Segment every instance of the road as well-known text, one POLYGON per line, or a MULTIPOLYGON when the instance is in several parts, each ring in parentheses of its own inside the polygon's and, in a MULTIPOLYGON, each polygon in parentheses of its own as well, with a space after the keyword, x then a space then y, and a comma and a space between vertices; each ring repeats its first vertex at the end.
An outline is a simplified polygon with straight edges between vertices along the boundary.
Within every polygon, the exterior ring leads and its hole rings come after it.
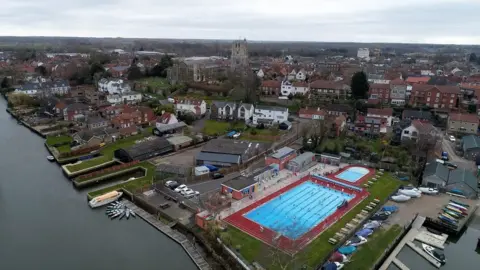
POLYGON ((464 168, 470 170, 475 171, 475 163, 472 161, 465 159, 462 157, 457 156, 454 149, 455 145, 455 143, 450 141, 446 138, 444 137, 442 140, 442 150, 448 152, 449 161, 457 165, 461 168, 464 168))

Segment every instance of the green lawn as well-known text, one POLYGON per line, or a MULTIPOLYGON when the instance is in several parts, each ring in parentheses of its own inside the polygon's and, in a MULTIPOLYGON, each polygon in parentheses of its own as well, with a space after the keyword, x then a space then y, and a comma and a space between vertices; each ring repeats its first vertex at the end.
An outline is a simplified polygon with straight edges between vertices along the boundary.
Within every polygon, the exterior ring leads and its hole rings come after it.
MULTIPOLYGON (((369 204, 371 200, 376 198, 382 201, 386 200, 390 194, 400 186, 402 182, 386 173, 373 185, 369 188, 370 196, 361 202, 341 219, 325 231, 294 257, 298 265, 307 265, 313 269, 322 262, 333 248, 333 246, 327 240, 332 237, 349 222, 369 204)), ((236 229, 230 227, 226 233, 233 247, 240 245, 241 247, 240 252, 243 257, 250 262, 255 261, 259 262, 268 269, 279 269, 279 265, 273 265, 266 254, 269 254, 268 250, 270 249, 267 245, 236 229)), ((292 260, 292 258, 285 255, 285 260, 292 260)))
POLYGON ((62 145, 58 147, 55 148, 57 149, 59 153, 67 153, 71 152, 71 148, 69 144, 64 144, 66 145, 62 145))
POLYGON ((63 136, 47 136, 46 140, 46 144, 50 146, 52 146, 58 144, 68 144, 72 142, 73 140, 73 138, 69 136, 61 135, 63 136))
MULTIPOLYGON (((80 183, 86 182, 96 178, 103 177, 103 176, 116 173, 118 175, 124 174, 122 173, 125 172, 131 172, 140 167, 137 163, 136 165, 131 165, 131 166, 120 169, 119 169, 112 171, 105 171, 94 176, 86 178, 78 177, 74 179, 75 182, 80 183)), ((97 181, 101 181, 103 180, 99 180, 97 181)))
POLYGON ((350 260, 353 262, 345 264, 345 269, 358 270, 364 270, 372 269, 373 265, 380 257, 394 240, 401 234, 402 230, 400 226, 396 224, 391 227, 387 230, 382 229, 374 232, 367 243, 359 247, 358 251, 354 253, 350 260))
POLYGON ((79 163, 71 165, 66 165, 65 167, 71 172, 75 172, 86 169, 92 167, 97 166, 110 161, 112 160, 112 158, 107 156, 101 156, 86 160, 80 162, 82 163, 79 163))
POLYGON ((243 130, 245 128, 245 124, 241 122, 234 123, 230 122, 226 122, 211 120, 206 120, 205 123, 204 130, 203 128, 203 133, 207 135, 213 135, 215 134, 220 135, 224 134, 233 129, 239 130, 243 130))
POLYGON ((137 82, 142 83, 140 84, 151 86, 153 90, 162 90, 166 89, 170 87, 170 85, 167 79, 166 78, 154 77, 148 77, 150 78, 145 78, 137 82))
MULTIPOLYGON (((97 190, 87 193, 90 198, 106 193, 110 191, 122 189, 123 188, 131 192, 137 189, 146 185, 151 184, 154 179, 155 175, 155 169, 156 167, 152 164, 148 162, 143 162, 138 165, 143 167, 148 169, 147 170, 146 176, 130 181, 125 182, 112 186, 97 190)), ((161 179, 156 179, 159 180, 161 179)))

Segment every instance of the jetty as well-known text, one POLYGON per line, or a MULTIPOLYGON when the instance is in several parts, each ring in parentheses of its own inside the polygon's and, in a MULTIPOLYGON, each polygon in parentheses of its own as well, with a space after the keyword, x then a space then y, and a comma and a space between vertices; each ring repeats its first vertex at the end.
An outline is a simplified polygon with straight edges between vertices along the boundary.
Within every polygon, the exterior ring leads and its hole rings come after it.
POLYGON ((183 248, 200 270, 211 270, 211 268, 207 262, 200 253, 188 239, 182 234, 172 229, 167 225, 163 223, 147 212, 141 208, 140 208, 131 202, 127 200, 122 200, 122 202, 138 216, 169 237, 182 246, 183 248))
POLYGON ((434 247, 440 249, 444 249, 444 245, 449 235, 445 234, 439 235, 428 232, 428 231, 423 225, 426 219, 425 217, 421 216, 417 216, 413 222, 411 228, 392 252, 386 259, 383 264, 378 270, 388 270, 391 264, 395 265, 398 268, 404 270, 410 270, 397 256, 406 245, 430 263, 436 267, 440 269, 441 263, 436 260, 429 255, 420 247, 416 245, 413 241, 416 240, 434 247))

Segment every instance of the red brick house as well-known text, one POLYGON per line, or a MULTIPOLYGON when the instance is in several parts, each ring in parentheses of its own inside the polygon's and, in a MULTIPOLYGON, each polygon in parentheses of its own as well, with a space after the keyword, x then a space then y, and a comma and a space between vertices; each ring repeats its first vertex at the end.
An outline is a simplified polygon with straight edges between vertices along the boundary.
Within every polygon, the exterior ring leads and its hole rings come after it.
POLYGON ((458 107, 458 99, 461 93, 459 86, 441 85, 413 85, 410 99, 409 104, 412 106, 426 106, 434 108, 450 109, 454 109, 458 107))
POLYGON ((324 120, 327 113, 323 110, 319 108, 310 108, 306 107, 308 108, 303 108, 299 110, 299 116, 300 118, 309 119, 320 120, 324 120))
POLYGON ((150 124, 155 119, 155 115, 153 111, 149 108, 145 107, 138 107, 133 111, 128 110, 131 108, 125 110, 120 114, 112 118, 111 122, 115 126, 119 128, 124 128, 133 126, 150 124))
POLYGON ((63 111, 64 121, 74 121, 78 119, 80 117, 85 117, 85 116, 89 111, 89 106, 81 103, 75 103, 68 105, 63 109, 63 111))
POLYGON ((264 95, 274 95, 279 96, 281 87, 281 83, 280 81, 272 80, 265 80, 267 81, 263 81, 260 87, 261 90, 264 95))
POLYGON ((390 102, 390 85, 388 84, 372 84, 370 85, 369 96, 369 100, 368 98, 369 103, 382 103, 386 104, 390 102))
POLYGON ((408 77, 406 81, 406 83, 410 85, 421 84, 427 84, 430 79, 431 78, 427 76, 424 76, 420 77, 408 77))

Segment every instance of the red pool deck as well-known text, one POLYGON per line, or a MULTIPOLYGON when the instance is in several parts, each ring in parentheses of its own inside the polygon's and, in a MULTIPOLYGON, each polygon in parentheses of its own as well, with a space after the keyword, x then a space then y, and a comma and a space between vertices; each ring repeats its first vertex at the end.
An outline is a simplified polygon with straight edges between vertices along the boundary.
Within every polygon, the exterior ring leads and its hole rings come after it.
POLYGON ((336 181, 347 184, 360 187, 366 180, 372 178, 375 174, 375 170, 371 168, 359 165, 350 165, 345 167, 341 170, 335 173, 331 174, 325 174, 325 176, 336 181), (369 170, 369 173, 365 175, 361 178, 354 182, 350 182, 337 177, 337 175, 338 175, 352 167, 360 167, 369 170))
POLYGON ((224 221, 267 244, 282 250, 287 253, 294 254, 302 249, 319 235, 326 229, 345 215, 349 211, 368 196, 370 194, 362 188, 361 191, 350 189, 340 185, 333 184, 309 175, 307 175, 298 181, 291 184, 240 210, 225 218, 224 221), (263 226, 263 231, 261 231, 261 225, 244 217, 245 214, 270 200, 307 181, 311 181, 320 185, 350 194, 356 196, 350 200, 347 207, 339 209, 320 223, 304 234, 295 240, 289 238, 282 235, 276 239, 277 232, 263 226))

